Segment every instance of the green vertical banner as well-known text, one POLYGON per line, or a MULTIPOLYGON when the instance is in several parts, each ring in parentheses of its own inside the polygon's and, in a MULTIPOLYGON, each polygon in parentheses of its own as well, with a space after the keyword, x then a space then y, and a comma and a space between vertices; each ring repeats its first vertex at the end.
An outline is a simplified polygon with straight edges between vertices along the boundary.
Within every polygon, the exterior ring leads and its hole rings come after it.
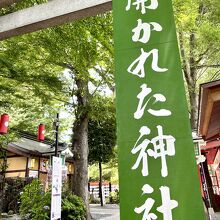
POLYGON ((116 87, 119 159, 120 201, 120 220, 203 220, 204 214, 200 189, 190 126, 179 54, 172 5, 172 0, 113 0, 115 51, 116 75, 116 87))

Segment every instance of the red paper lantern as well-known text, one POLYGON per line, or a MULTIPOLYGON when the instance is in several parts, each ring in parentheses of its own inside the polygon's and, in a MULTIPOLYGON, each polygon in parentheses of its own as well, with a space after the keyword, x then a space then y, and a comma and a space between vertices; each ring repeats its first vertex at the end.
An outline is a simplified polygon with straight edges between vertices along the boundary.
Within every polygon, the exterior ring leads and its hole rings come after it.
POLYGON ((44 124, 40 124, 38 127, 38 141, 44 141, 45 137, 44 138, 45 130, 45 125, 44 124))
POLYGON ((9 115, 7 114, 3 114, 2 116, 1 114, 0 127, 0 134, 6 134, 8 130, 9 122, 9 115))

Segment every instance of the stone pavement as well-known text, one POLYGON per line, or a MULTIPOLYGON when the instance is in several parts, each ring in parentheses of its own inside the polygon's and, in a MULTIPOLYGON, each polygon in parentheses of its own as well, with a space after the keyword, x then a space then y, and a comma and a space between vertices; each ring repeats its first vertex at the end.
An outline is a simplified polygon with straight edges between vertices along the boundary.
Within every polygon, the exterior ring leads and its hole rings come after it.
MULTIPOLYGON (((92 216, 94 220, 120 220, 119 213, 119 206, 117 205, 109 205, 109 204, 102 207, 101 208, 100 204, 92 204, 91 206, 90 204, 90 209, 92 216)), ((212 212, 210 212, 210 220, 220 220, 220 212, 216 213, 212 212)))
POLYGON ((91 204, 90 207, 91 214, 94 220, 118 220, 120 219, 119 214, 119 206, 115 204, 108 204, 101 207, 100 204, 91 204))
MULTIPOLYGON (((119 213, 119 206, 114 204, 109 204, 102 207, 101 208, 100 204, 92 204, 90 205, 90 209, 93 219, 96 220, 120 220, 119 213)), ((220 220, 220 212, 216 213, 214 213, 210 214, 210 220, 220 220)), ((20 220, 19 216, 15 215, 13 217, 7 218, 1 218, 0 216, 0 219, 5 220, 20 220)))
POLYGON ((1 220, 20 220, 21 218, 17 215, 13 215, 13 216, 5 218, 4 217, 0 217, 1 220))
POLYGON ((209 215, 209 219, 212 220, 220 220, 220 212, 214 212, 213 208, 209 208, 207 209, 209 210, 205 209, 206 213, 207 216, 208 214, 207 218, 207 220, 209 215))
POLYGON ((210 220, 220 220, 220 213, 215 213, 210 216, 210 220))

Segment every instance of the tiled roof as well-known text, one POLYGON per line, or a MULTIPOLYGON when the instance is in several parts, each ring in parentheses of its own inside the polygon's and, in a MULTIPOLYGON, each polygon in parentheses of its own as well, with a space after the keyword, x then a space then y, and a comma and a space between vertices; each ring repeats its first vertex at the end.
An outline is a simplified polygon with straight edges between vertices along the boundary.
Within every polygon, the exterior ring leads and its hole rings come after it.
MULTIPOLYGON (((42 142, 37 141, 37 137, 34 135, 23 132, 20 133, 21 137, 20 139, 14 142, 9 143, 8 151, 13 151, 16 153, 20 152, 28 155, 33 155, 40 156, 52 154, 55 152, 55 142, 51 140, 48 139, 42 142)), ((68 147, 66 143, 59 143, 58 148, 58 152, 61 152, 67 149, 68 147)))

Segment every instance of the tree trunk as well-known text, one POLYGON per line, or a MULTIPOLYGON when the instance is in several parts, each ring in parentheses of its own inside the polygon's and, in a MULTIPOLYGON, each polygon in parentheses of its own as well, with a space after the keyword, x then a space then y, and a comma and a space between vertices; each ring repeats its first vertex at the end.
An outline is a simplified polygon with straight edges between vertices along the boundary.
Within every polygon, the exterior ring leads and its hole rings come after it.
POLYGON ((0 217, 1 219, 1 215, 3 210, 3 201, 4 191, 3 176, 4 175, 0 174, 0 217))
POLYGON ((7 167, 7 153, 5 149, 4 150, 2 146, 0 147, 1 149, 1 155, 2 161, 0 173, 0 217, 3 211, 4 204, 3 204, 5 193, 4 194, 5 188, 5 174, 7 167))
POLYGON ((100 181, 99 182, 99 186, 100 198, 101 206, 105 205, 103 204, 103 200, 102 185, 102 165, 100 160, 99 162, 99 177, 100 181))
POLYGON ((73 186, 73 193, 79 196, 84 200, 87 210, 87 220, 91 219, 89 208, 89 202, 88 181, 88 119, 86 116, 85 118, 80 120, 75 127, 74 132, 76 137, 74 143, 73 142, 74 148, 74 165, 73 186))
POLYGON ((73 137, 72 144, 74 156, 74 164, 73 187, 73 192, 84 200, 87 210, 87 220, 91 220, 91 216, 89 207, 89 203, 88 180, 88 156, 89 152, 88 147, 88 112, 87 108, 88 94, 88 83, 83 80, 75 78, 78 89, 76 94, 78 103, 76 115, 76 119, 73 128, 73 137))
POLYGON ((184 75, 187 85, 190 103, 190 108, 191 118, 190 116, 191 126, 192 130, 197 129, 198 105, 198 95, 196 92, 196 82, 197 74, 195 56, 195 52, 194 54, 195 48, 195 34, 193 33, 190 34, 189 43, 190 44, 189 59, 186 54, 184 40, 183 33, 179 32, 178 38, 179 37, 180 50, 182 61, 182 66, 184 75))
POLYGON ((190 35, 189 43, 190 47, 189 62, 190 68, 190 72, 191 82, 188 86, 189 90, 189 94, 191 110, 191 127, 193 130, 197 129, 198 110, 198 95, 196 92, 196 83, 197 73, 196 69, 195 52, 195 35, 193 31, 190 35))
POLYGON ((198 113, 198 96, 195 91, 189 91, 189 95, 191 110, 190 108, 191 112, 191 117, 190 119, 191 123, 191 127, 193 130, 197 129, 197 125, 198 113))

